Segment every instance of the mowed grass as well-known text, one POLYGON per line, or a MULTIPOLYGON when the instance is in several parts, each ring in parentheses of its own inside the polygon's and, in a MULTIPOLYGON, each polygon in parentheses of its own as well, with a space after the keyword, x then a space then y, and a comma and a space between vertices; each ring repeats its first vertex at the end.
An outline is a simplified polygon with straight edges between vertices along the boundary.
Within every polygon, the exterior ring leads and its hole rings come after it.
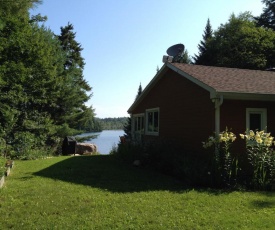
POLYGON ((102 156, 58 157, 41 160, 25 161, 16 161, 13 169, 4 186, 0 191, 0 229, 111 229, 252 229, 275 229, 275 193, 267 192, 241 192, 237 191, 231 192, 219 190, 201 189, 195 189, 184 186, 181 182, 158 173, 124 164, 116 160, 112 155, 102 156))

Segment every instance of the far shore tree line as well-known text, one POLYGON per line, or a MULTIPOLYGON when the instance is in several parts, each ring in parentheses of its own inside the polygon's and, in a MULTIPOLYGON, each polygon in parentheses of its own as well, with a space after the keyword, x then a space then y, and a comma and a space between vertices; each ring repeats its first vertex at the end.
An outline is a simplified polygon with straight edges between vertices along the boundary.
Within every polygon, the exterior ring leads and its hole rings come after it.
MULTIPOLYGON (((131 118, 103 119, 96 118, 95 109, 85 104, 92 98, 92 88, 85 79, 83 72, 86 63, 81 54, 83 49, 80 43, 76 41, 76 34, 72 23, 60 27, 60 33, 56 34, 43 24, 48 18, 39 14, 31 16, 29 10, 40 5, 42 0, 22 0, 12 1, 0 0, 0 88, 1 92, 0 101, 0 151, 8 156, 21 158, 27 155, 35 155, 43 150, 47 155, 57 152, 64 137, 90 131, 97 131, 105 129, 119 129, 123 127, 129 134, 131 118)), ((237 16, 232 14, 227 22, 221 25, 216 31, 212 30, 210 18, 207 20, 205 29, 198 47, 198 53, 192 58, 185 49, 183 53, 183 58, 179 61, 183 63, 218 66, 266 70, 275 66, 275 0, 262 0, 265 6, 261 15, 257 17, 246 11, 237 16)), ((138 95, 142 90, 140 86, 138 95)))
POLYGON ((128 118, 126 117, 108 118, 100 118, 94 117, 91 122, 87 123, 87 126, 85 126, 81 127, 81 131, 82 130, 85 132, 99 132, 105 130, 123 130, 128 118))

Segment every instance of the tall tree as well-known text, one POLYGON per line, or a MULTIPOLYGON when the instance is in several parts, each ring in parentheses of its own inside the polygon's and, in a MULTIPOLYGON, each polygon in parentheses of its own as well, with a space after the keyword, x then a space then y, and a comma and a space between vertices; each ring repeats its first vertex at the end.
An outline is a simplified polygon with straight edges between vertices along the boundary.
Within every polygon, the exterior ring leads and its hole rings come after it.
MULTIPOLYGON (((127 138, 131 139, 132 119, 133 118, 129 117, 128 116, 127 121, 124 127, 124 130, 126 138, 127 138)), ((137 100, 142 93, 143 89, 142 90, 141 82, 140 85, 139 85, 137 94, 135 100, 137 100)))
POLYGON ((52 106, 56 105, 55 100, 55 94, 58 84, 58 77, 62 66, 63 52, 58 41, 52 32, 45 28, 39 26, 34 22, 30 23, 28 11, 35 1, 22 1, 2 1, 0 7, 1 22, 0 35, 0 88, 1 92, 0 101, 0 127, 2 138, 20 153, 27 148, 22 148, 28 144, 29 149, 46 142, 47 136, 53 129, 53 121, 48 111, 52 106))
POLYGON ((184 50, 184 51, 180 60, 179 61, 180 63, 184 63, 189 64, 192 62, 191 59, 191 57, 189 55, 187 50, 184 50))
POLYGON ((135 100, 137 100, 142 93, 143 90, 142 89, 141 82, 140 85, 139 85, 137 94, 135 100))
POLYGON ((194 62, 195 64, 204 65, 209 65, 213 64, 211 62, 212 59, 211 56, 211 52, 208 52, 209 42, 212 38, 213 36, 213 32, 212 27, 210 23, 210 19, 208 18, 205 28, 203 36, 203 40, 201 40, 199 45, 198 46, 199 54, 194 56, 194 62))
POLYGON ((233 14, 230 16, 229 21, 225 24, 220 26, 214 34, 213 38, 209 42, 209 46, 207 52, 211 53, 211 61, 213 66, 218 66, 253 69, 265 69, 275 65, 275 34, 272 30, 256 26, 255 22, 251 14, 246 12, 241 14, 237 17, 233 14))
POLYGON ((259 17, 255 17, 256 21, 258 26, 262 26, 266 28, 270 28, 273 30, 275 30, 275 0, 262 0, 262 1, 265 5, 263 12, 259 17))
POLYGON ((62 94, 60 95, 59 108, 57 111, 54 111, 55 117, 60 124, 67 123, 73 128, 77 128, 78 124, 77 120, 82 113, 85 113, 86 107, 85 109, 84 103, 88 101, 92 95, 90 94, 91 88, 87 82, 84 78, 83 73, 85 63, 84 59, 81 55, 81 52, 83 49, 80 44, 76 40, 76 33, 72 31, 74 28, 72 24, 68 23, 68 25, 64 27, 61 27, 61 33, 58 37, 61 43, 62 48, 65 54, 65 61, 63 64, 63 80, 65 84, 63 84, 62 94))

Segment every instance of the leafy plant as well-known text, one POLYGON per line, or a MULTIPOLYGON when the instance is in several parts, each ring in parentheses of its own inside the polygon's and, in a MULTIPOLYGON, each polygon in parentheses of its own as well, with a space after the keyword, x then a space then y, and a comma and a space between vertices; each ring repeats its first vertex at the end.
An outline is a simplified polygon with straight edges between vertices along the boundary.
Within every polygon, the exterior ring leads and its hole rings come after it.
POLYGON ((218 135, 212 136, 210 136, 206 142, 203 142, 203 146, 204 148, 208 148, 212 146, 214 147, 213 163, 212 172, 211 174, 215 177, 215 181, 216 179, 218 184, 219 182, 220 176, 223 184, 224 183, 229 186, 236 185, 236 182, 239 168, 237 156, 235 156, 231 153, 230 149, 232 144, 236 139, 236 135, 233 133, 228 131, 227 127, 226 130, 222 132, 218 135))
POLYGON ((265 189, 270 186, 274 183, 275 177, 274 178, 275 170, 275 164, 274 151, 272 148, 274 136, 273 138, 270 133, 266 133, 264 130, 255 132, 251 130, 245 134, 240 134, 240 137, 246 141, 246 147, 248 154, 248 159, 253 171, 253 176, 252 185, 257 188, 265 189))

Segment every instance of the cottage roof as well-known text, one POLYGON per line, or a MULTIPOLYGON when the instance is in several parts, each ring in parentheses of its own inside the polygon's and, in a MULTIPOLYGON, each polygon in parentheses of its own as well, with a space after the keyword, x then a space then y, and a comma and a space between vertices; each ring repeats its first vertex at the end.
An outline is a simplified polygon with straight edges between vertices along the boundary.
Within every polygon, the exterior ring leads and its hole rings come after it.
POLYGON ((193 65, 177 63, 171 63, 171 65, 184 72, 201 82, 209 86, 214 89, 218 92, 246 93, 253 94, 275 94, 275 72, 269 71, 252 70, 244 69, 217 67, 198 65, 193 65))
POLYGON ((146 87, 138 99, 131 106, 128 111, 130 113, 143 99, 161 77, 170 69, 171 69, 187 79, 210 92, 210 98, 223 97, 229 99, 256 100, 275 100, 275 72, 271 71, 251 70, 245 69, 231 68, 196 65, 177 63, 165 63, 161 69, 146 87))

